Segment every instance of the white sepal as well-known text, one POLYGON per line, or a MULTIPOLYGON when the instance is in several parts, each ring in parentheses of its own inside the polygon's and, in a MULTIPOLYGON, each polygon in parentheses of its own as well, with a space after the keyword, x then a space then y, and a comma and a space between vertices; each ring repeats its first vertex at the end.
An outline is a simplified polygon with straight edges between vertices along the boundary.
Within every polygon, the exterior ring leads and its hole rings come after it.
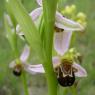
POLYGON ((28 45, 25 45, 25 46, 22 53, 20 57, 21 62, 24 63, 25 63, 28 58, 30 53, 30 49, 28 45))
POLYGON ((15 60, 10 63, 9 64, 9 68, 13 68, 12 69, 16 66, 16 64, 15 60))
POLYGON ((56 27, 66 30, 75 31, 83 31, 84 29, 84 27, 78 23, 69 19, 65 18, 61 13, 57 12, 56 13, 56 19, 55 23, 56 27))
POLYGON ((42 7, 38 7, 40 8, 37 8, 34 10, 29 14, 33 21, 36 21, 39 17, 40 16, 41 16, 43 8, 42 10, 42 7))
POLYGON ((77 63, 73 63, 73 67, 78 71, 75 72, 75 76, 80 77, 87 77, 87 73, 85 69, 78 64, 77 63))
POLYGON ((25 68, 26 71, 32 74, 43 73, 45 73, 44 69, 42 65, 43 64, 34 65, 30 65, 28 64, 27 68, 25 68))
POLYGON ((55 32, 54 35, 54 47, 58 54, 62 56, 65 54, 63 53, 66 53, 69 47, 70 42, 72 34, 72 31, 68 31, 64 30, 63 32, 55 32))

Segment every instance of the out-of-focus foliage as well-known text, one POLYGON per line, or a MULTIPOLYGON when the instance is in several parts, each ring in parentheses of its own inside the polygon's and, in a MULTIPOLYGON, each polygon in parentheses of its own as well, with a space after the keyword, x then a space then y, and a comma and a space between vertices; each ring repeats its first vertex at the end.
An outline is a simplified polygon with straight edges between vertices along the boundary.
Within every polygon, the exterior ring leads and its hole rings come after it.
POLYGON ((73 4, 71 5, 66 5, 64 9, 61 11, 64 17, 65 16, 69 18, 76 21, 85 27, 86 27, 87 23, 86 21, 87 17, 86 19, 86 14, 82 12, 78 11, 80 12, 77 11, 77 6, 73 4))
MULTIPOLYGON (((88 73, 88 77, 81 79, 80 78, 77 86, 78 88, 78 95, 95 95, 95 69, 95 49, 95 29, 95 0, 90 0, 92 1, 86 0, 63 0, 66 3, 62 4, 61 3, 60 9, 63 10, 64 10, 65 7, 63 6, 75 4, 76 6, 77 12, 82 12, 86 14, 87 25, 86 29, 84 33, 80 33, 76 34, 76 40, 73 45, 83 54, 83 62, 82 64, 85 69, 86 67, 86 69, 88 73)), ((11 49, 9 44, 5 36, 5 34, 3 22, 3 13, 5 8, 4 5, 4 0, 0 0, 0 95, 21 95, 19 88, 23 90, 21 80, 13 75, 11 71, 9 69, 9 65, 8 67, 9 62, 13 59, 11 49)), ((29 76, 28 79, 29 79, 28 84, 31 89, 31 90, 29 89, 32 94, 33 92, 33 95, 37 95, 39 92, 39 95, 42 95, 42 92, 44 94, 46 90, 46 86, 44 76, 40 75, 36 76, 29 76), (32 89, 31 87, 32 84, 32 89)), ((27 10, 29 12, 30 12, 35 8, 37 7, 36 1, 34 0, 21 0, 21 1, 27 10)), ((19 47, 22 47, 22 42, 20 41, 18 41, 19 47)), ((81 14, 77 14, 79 18, 81 15, 83 18, 83 14, 79 13, 81 14)), ((61 0, 61 2, 63 1, 61 0)))

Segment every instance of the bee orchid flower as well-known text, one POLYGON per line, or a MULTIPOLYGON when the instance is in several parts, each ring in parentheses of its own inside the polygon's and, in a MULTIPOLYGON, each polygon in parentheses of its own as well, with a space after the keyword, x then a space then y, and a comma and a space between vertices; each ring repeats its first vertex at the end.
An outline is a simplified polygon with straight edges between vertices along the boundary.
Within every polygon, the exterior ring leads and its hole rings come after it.
POLYGON ((32 65, 28 64, 27 60, 29 56, 30 53, 30 49, 28 45, 25 45, 25 46, 22 53, 21 54, 19 59, 14 60, 9 64, 9 68, 11 68, 13 72, 14 75, 19 76, 20 76, 23 71, 23 70, 30 73, 34 74, 35 73, 31 72, 30 68, 31 66, 32 65))
MULTIPOLYGON (((63 57, 60 53, 60 55, 56 56, 53 57, 52 60, 54 71, 56 74, 58 82, 61 86, 65 87, 72 86, 73 85, 75 81, 75 77, 86 77, 87 75, 87 73, 85 69, 77 63, 76 62, 73 58, 66 57, 66 55, 65 53, 63 57)), ((36 65, 30 65, 29 67, 29 71, 36 73, 34 74, 39 73, 45 73, 44 69, 42 65, 43 64, 38 64, 36 65)))
MULTIPOLYGON (((75 71, 76 72, 74 72, 76 77, 86 77, 87 75, 87 73, 85 69, 73 60, 67 59, 66 60, 63 56, 63 60, 62 57, 58 55, 59 56, 55 56, 52 58, 52 62, 54 69, 58 66, 63 62, 64 64, 64 61, 68 61, 72 62, 70 63, 75 71)), ((44 69, 42 65, 43 64, 39 64, 35 65, 30 65, 30 70, 35 73, 45 73, 44 69)))

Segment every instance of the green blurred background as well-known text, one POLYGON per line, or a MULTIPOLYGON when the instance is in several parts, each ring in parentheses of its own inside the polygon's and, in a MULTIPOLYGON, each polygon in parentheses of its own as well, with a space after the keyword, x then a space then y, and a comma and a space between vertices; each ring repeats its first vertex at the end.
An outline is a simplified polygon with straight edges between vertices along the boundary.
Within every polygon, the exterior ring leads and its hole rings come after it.
MULTIPOLYGON (((84 12, 87 16, 87 27, 84 34, 82 35, 77 33, 76 37, 75 46, 83 55, 83 61, 82 66, 87 70, 88 76, 85 78, 81 78, 79 81, 78 86, 77 84, 78 90, 78 95, 95 95, 95 51, 94 53, 95 49, 95 0, 63 0, 65 1, 64 6, 67 5, 75 4, 77 7, 78 11, 80 11, 84 12)), ((23 95, 23 86, 20 78, 15 77, 11 72, 9 68, 9 64, 13 59, 10 45, 9 44, 7 39, 6 38, 6 34, 4 30, 3 19, 3 15, 5 11, 4 11, 5 9, 4 4, 4 0, 0 0, 0 95, 23 95)), ((46 85, 46 81, 44 75, 38 75, 36 76, 28 76, 28 80, 29 90, 32 95, 37 95, 39 92, 39 95, 46 95, 47 88, 46 85), (32 84, 32 88, 31 86, 32 84)), ((36 1, 34 0, 22 0, 23 5, 24 5, 28 12, 30 12, 37 7, 36 1)), ((70 95, 74 95, 72 94, 67 94, 70 95)))

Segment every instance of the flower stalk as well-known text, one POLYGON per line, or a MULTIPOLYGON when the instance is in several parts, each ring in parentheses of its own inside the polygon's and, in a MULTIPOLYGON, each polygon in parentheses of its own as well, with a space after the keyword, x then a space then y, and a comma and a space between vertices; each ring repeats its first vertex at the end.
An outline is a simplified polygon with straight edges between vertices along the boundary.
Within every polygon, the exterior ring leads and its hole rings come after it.
POLYGON ((51 0, 53 1, 49 0, 43 0, 43 10, 45 25, 45 48, 48 55, 50 55, 50 58, 53 58, 51 57, 52 55, 52 47, 53 39, 54 29, 55 17, 57 2, 57 0, 51 0), (52 6, 53 6, 53 7, 52 8, 52 6))
POLYGON ((73 95, 77 95, 77 88, 74 86, 73 86, 70 88, 73 95))
POLYGON ((23 70, 22 76, 21 76, 24 88, 25 95, 29 95, 27 84, 27 81, 26 74, 23 70))
POLYGON ((53 68, 52 61, 52 49, 53 39, 54 29, 55 17, 57 2, 57 0, 43 0, 43 12, 44 18, 45 24, 44 22, 45 27, 44 34, 45 32, 44 39, 45 37, 44 41, 44 45, 45 49, 44 47, 46 54, 47 59, 45 63, 46 64, 43 64, 46 74, 47 81, 48 87, 48 92, 49 90, 48 94, 51 95, 57 95, 57 82, 53 68))

